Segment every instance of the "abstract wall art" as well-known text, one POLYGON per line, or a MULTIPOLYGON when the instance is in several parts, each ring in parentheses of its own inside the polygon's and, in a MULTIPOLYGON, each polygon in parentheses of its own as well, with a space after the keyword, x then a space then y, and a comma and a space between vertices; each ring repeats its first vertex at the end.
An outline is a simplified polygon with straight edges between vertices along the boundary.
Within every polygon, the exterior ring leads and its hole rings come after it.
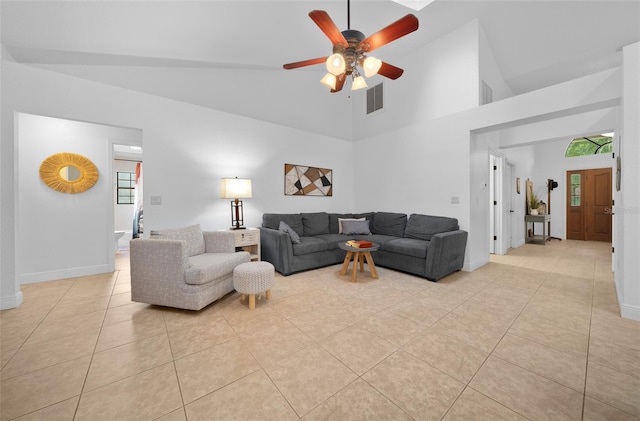
POLYGON ((285 195, 306 196, 332 196, 332 169, 320 168, 290 164, 285 164, 285 195))

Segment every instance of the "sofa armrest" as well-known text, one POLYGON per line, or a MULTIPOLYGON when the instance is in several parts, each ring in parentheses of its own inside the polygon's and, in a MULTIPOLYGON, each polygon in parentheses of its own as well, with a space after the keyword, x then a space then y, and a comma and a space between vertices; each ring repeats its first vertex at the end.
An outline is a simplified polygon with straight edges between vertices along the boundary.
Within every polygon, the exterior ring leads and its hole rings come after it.
POLYGON ((180 289, 185 282, 185 272, 188 267, 188 254, 186 242, 179 240, 145 239, 132 239, 130 245, 131 296, 133 301, 146 302, 163 302, 156 299, 170 296, 180 289))
POLYGON ((276 271, 286 276, 292 273, 293 248, 288 234, 277 230, 263 227, 259 227, 261 236, 260 238, 261 246, 261 259, 273 264, 276 271))
POLYGON ((235 252, 235 236, 233 232, 229 231, 205 231, 203 234, 205 242, 205 253, 231 253, 235 252))
POLYGON ((433 235, 427 250, 426 263, 426 277, 430 280, 435 281, 451 273, 459 270, 463 267, 468 233, 462 230, 456 230, 433 235))

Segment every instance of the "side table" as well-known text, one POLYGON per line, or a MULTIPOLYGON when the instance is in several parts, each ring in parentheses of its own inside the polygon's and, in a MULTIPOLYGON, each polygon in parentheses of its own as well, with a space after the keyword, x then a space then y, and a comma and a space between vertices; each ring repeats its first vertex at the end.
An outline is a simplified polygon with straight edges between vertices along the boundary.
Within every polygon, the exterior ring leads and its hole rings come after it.
POLYGON ((366 259, 372 279, 378 279, 378 276, 373 259, 371 256, 371 252, 379 250, 379 244, 373 243, 372 247, 366 248, 360 248, 352 247, 344 243, 339 243, 339 248, 343 250, 347 251, 340 273, 342 275, 346 275, 350 261, 353 261, 351 281, 356 283, 357 267, 359 263, 360 268, 360 272, 364 272, 364 260, 366 259))
POLYGON ((261 260, 260 252, 260 230, 256 228, 245 228, 247 229, 232 230, 235 236, 235 246, 237 251, 243 250, 249 252, 251 256, 251 261, 257 262, 261 260))

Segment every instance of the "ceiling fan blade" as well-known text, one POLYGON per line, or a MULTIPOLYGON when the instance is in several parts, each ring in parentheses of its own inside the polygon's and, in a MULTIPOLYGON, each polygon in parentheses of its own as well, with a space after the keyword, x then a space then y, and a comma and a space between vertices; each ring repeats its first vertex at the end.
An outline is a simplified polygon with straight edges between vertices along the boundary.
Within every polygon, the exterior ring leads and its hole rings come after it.
POLYGON ((403 69, 397 67, 384 62, 382 62, 382 64, 380 68, 377 73, 382 76, 384 76, 393 80, 394 80, 400 77, 403 73, 403 69))
POLYGON ((343 44, 344 47, 349 46, 347 41, 341 32, 326 12, 321 10, 315 10, 308 13, 311 18, 324 33, 329 39, 333 45, 339 44, 343 44))
POLYGON ((417 17, 412 14, 409 14, 404 17, 391 24, 363 40, 359 45, 364 52, 370 52, 418 29, 419 25, 417 17))
POLYGON ((346 81, 347 77, 347 75, 346 74, 342 74, 338 76, 337 75, 336 86, 334 90, 333 88, 330 92, 334 93, 337 92, 341 91, 346 81))
POLYGON ((318 64, 325 63, 328 57, 324 56, 326 57, 321 57, 292 63, 284 64, 283 67, 285 69, 294 69, 307 66, 318 64))

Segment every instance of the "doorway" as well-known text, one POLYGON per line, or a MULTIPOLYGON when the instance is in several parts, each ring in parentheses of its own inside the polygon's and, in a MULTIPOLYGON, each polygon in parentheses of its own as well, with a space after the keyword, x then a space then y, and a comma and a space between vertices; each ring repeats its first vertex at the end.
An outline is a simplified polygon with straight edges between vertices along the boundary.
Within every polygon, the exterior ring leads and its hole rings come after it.
POLYGON ((612 236, 612 172, 612 168, 602 168, 598 169, 578 170, 567 171, 567 208, 566 212, 567 222, 567 239, 593 241, 612 242, 612 236))

